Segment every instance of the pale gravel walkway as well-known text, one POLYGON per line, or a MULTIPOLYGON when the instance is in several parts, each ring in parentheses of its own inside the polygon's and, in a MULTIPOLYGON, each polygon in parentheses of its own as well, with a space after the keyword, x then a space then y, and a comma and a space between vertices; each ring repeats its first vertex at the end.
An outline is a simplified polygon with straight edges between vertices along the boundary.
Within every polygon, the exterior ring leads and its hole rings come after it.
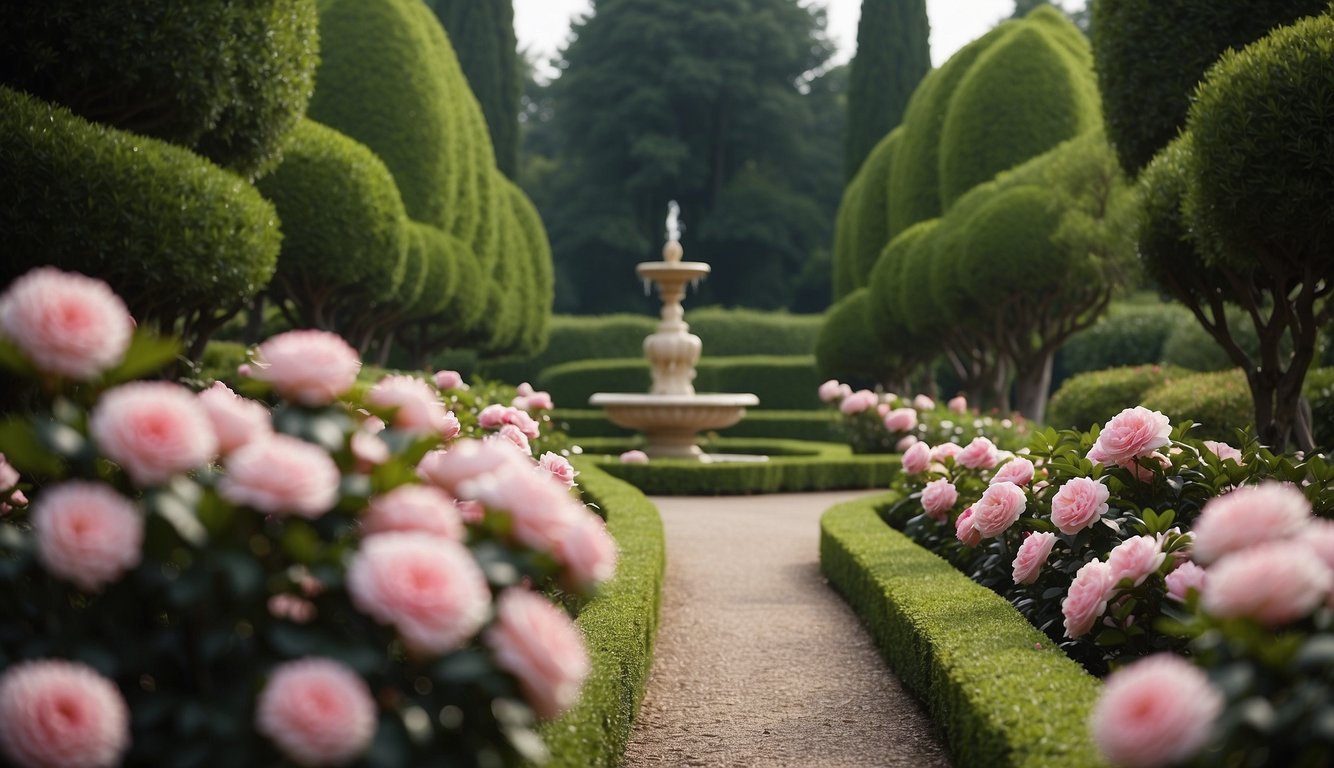
POLYGON ((668 564, 659 632, 648 690, 622 766, 906 766, 929 768, 948 766, 947 756, 921 708, 886 667, 858 619, 820 575, 818 559, 819 517, 829 507, 867 492, 842 492, 738 497, 654 497, 665 526, 668 564))

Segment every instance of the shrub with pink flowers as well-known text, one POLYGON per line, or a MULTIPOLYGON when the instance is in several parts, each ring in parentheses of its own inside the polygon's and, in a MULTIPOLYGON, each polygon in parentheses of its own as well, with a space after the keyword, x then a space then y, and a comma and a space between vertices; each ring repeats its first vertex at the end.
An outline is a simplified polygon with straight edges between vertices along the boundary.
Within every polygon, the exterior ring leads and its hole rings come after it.
POLYGON ((840 412, 840 430, 855 454, 904 453, 917 441, 934 445, 946 442, 966 444, 978 436, 986 436, 1011 450, 1027 444, 1030 430, 1026 421, 1019 415, 980 414, 970 410, 964 397, 957 396, 941 404, 922 394, 910 397, 864 389, 853 391, 851 387, 836 380, 828 380, 819 387, 818 394, 821 400, 840 412))
POLYGON ((568 614, 615 571, 616 547, 600 518, 578 500, 559 438, 542 433, 549 400, 530 390, 519 408, 510 395, 479 425, 488 387, 397 374, 359 386, 357 356, 338 337, 315 330, 284 333, 259 346, 248 378, 196 394, 178 383, 135 381, 175 357, 176 345, 135 332, 128 342, 119 338, 131 322, 98 282, 47 270, 40 281, 18 281, 0 299, 0 314, 18 315, 0 325, 0 367, 38 382, 46 407, 0 422, 0 753, 15 766, 132 765, 176 766, 517 764, 543 757, 534 725, 574 704, 589 664, 580 633, 568 614), (63 344, 27 338, 28 328, 60 329, 41 313, 91 301, 63 344), (24 292, 55 281, 58 300, 43 302, 24 292), (529 443, 501 436, 507 428, 529 443))
POLYGON ((1170 765, 1202 754, 1205 765, 1321 765, 1334 753, 1334 730, 1326 726, 1334 699, 1334 520, 1334 467, 1323 456, 1275 455, 1242 432, 1237 447, 1190 438, 1191 423, 1173 427, 1159 413, 1132 407, 1090 433, 1042 431, 1020 455, 999 451, 995 465, 987 467, 985 447, 934 447, 908 463, 895 482, 900 498, 882 510, 882 517, 1005 598, 1071 656, 1097 674, 1112 674, 1091 726, 1107 758, 1117 765, 1170 765))

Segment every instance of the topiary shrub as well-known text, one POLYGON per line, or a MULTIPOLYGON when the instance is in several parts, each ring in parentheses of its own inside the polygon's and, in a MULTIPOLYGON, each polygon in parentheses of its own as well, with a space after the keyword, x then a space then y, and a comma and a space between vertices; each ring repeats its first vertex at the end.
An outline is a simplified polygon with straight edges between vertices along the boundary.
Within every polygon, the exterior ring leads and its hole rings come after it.
POLYGON ((268 283, 276 264, 281 239, 275 210, 250 183, 189 151, 164 142, 88 122, 63 108, 0 86, 0 175, 11 187, 0 203, 0 232, 4 233, 5 258, 0 261, 0 285, 37 265, 52 264, 105 279, 124 299, 140 321, 168 326, 182 321, 187 335, 200 344, 210 331, 268 283))
POLYGON ((888 241, 888 198, 889 180, 898 146, 903 133, 902 127, 897 127, 881 139, 866 157, 844 197, 844 206, 848 207, 846 231, 835 234, 851 240, 845 245, 836 240, 834 247, 837 261, 834 267, 836 300, 867 284, 868 276, 882 249, 888 241))
POLYGON ((813 354, 823 320, 823 315, 809 314, 802 315, 779 311, 770 311, 741 308, 706 307, 690 311, 686 318, 692 332, 701 338, 704 358, 752 355, 798 355, 813 354))
POLYGON ((856 383, 881 381, 886 377, 885 358, 878 339, 873 332, 869 314, 868 288, 861 288, 851 293, 828 309, 817 341, 815 354, 817 371, 821 377, 856 383))
POLYGON ((1254 407, 1248 383, 1242 371, 1237 369, 1223 371, 1191 374, 1178 377, 1157 386, 1145 393, 1142 404, 1147 408, 1161 412, 1174 424, 1188 420, 1196 422, 1197 426, 1191 433, 1192 437, 1229 442, 1235 441, 1235 430, 1254 426, 1254 407))
POLYGON ((1069 377, 1081 373, 1119 367, 1167 362, 1190 368, 1179 361, 1165 359, 1163 350, 1166 342, 1182 325, 1198 325, 1188 310, 1177 304, 1151 303, 1113 303, 1104 317, 1092 326, 1071 336, 1057 354, 1053 374, 1053 387, 1058 388, 1069 377))
POLYGON ((1125 408, 1142 404, 1146 393, 1164 383, 1187 374, 1184 370, 1156 365, 1141 365, 1082 373, 1070 377, 1050 399, 1047 411, 1047 423, 1059 429, 1070 428, 1084 431, 1095 425, 1101 426, 1125 408))
POLYGON ((404 277, 409 235, 404 207, 390 172, 369 149, 337 131, 305 119, 293 133, 286 146, 282 163, 257 184, 261 192, 276 205, 285 232, 274 285, 280 299, 291 303, 306 326, 346 332, 364 324, 375 303, 392 300, 404 277))
POLYGON ((188 147, 239 173, 253 176, 276 162, 282 139, 304 113, 312 91, 317 49, 315 0, 256 0, 215 3, 164 3, 153 0, 109 0, 92 4, 70 0, 19 0, 6 4, 4 25, 0 25, 0 81, 61 105, 87 119, 188 147))

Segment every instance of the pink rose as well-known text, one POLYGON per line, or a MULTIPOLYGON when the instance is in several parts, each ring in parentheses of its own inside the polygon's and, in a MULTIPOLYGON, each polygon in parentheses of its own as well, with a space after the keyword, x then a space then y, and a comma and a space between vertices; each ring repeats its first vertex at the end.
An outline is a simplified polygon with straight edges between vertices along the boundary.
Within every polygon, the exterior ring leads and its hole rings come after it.
POLYGON ((19 662, 8 668, 0 678, 0 748, 10 763, 31 768, 62 768, 66 767, 107 768, 119 765, 130 744, 130 718, 126 702, 114 683, 83 663, 52 659, 19 662))
POLYGON ((131 382, 107 391, 93 410, 89 422, 90 434, 102 453, 122 467, 137 486, 159 485, 174 476, 208 464, 217 453, 218 442, 206 412, 189 389, 173 383, 156 381, 131 382))
POLYGON ((988 438, 979 436, 975 438, 959 452, 955 459, 957 464, 972 469, 990 469, 996 466, 999 460, 998 452, 995 446, 988 438))
POLYGON ((575 487, 575 477, 579 474, 566 458, 548 450, 541 456, 538 463, 539 468, 548 473, 559 482, 569 488, 575 487))
POLYGON ((1013 579, 1016 584, 1031 584, 1035 582, 1040 571, 1047 561, 1053 548, 1056 538, 1055 534, 1048 532, 1036 532, 1026 537, 1019 547, 1014 560, 1012 570, 1013 579))
POLYGON ((586 511, 569 496, 567 488, 548 475, 537 473, 526 467, 511 466, 492 473, 477 476, 459 484, 459 492, 462 497, 479 500, 491 509, 507 512, 512 522, 511 533, 515 539, 526 546, 541 552, 552 552, 570 528, 577 524, 586 511))
POLYGON ((489 441, 495 441, 503 445, 511 445, 525 456, 531 458, 532 449, 527 437, 520 428, 512 424, 504 424, 496 434, 488 435, 485 439, 489 441))
POLYGON ((1257 486, 1242 487, 1207 501, 1192 528, 1192 558, 1201 564, 1208 564, 1226 555, 1263 542, 1290 538, 1300 535, 1312 519, 1311 506, 1301 491, 1291 484, 1270 481, 1257 486))
POLYGON ((527 395, 518 395, 512 401, 512 406, 526 412, 537 410, 550 410, 555 406, 549 393, 544 391, 537 391, 527 395))
POLYGON ((821 384, 818 389, 818 395, 820 400, 827 403, 839 399, 842 395, 840 382, 834 379, 830 379, 821 384))
POLYGON ((564 564, 572 581, 577 588, 586 592, 614 576, 617 559, 617 547, 601 517, 591 512, 587 512, 578 518, 576 522, 565 530, 555 547, 556 559, 564 564))
POLYGON ((371 536, 392 532, 419 531, 462 542, 464 535, 463 522, 453 499, 443 491, 433 486, 410 484, 398 487, 386 493, 370 498, 366 514, 361 519, 362 535, 371 536))
POLYGON ((1051 500, 1052 521, 1063 534, 1072 535, 1095 524, 1108 510, 1109 489, 1101 483, 1090 478, 1072 478, 1059 488, 1051 500))
POLYGON ((529 382, 521 382, 516 388, 517 395, 523 397, 529 396, 535 394, 535 390, 529 382))
POLYGON ((16 279, 0 297, 0 336, 10 340, 41 371, 76 380, 90 380, 119 363, 128 348, 135 324, 122 300, 102 281, 51 267, 39 267, 16 279))
POLYGON ((1207 585, 1202 591, 1201 605, 1204 611, 1218 618, 1251 618, 1270 628, 1294 621, 1308 615, 1327 598, 1334 580, 1331 570, 1307 544, 1288 541, 1270 541, 1224 556, 1207 570, 1207 585))
POLYGON ((1003 481, 989 486, 978 501, 973 504, 972 524, 982 538, 991 538, 1001 534, 1015 523, 1026 507, 1026 497, 1022 489, 1011 482, 1003 481))
POLYGON ((947 408, 950 412, 957 414, 963 414, 967 412, 968 408, 966 399, 962 396, 956 396, 948 401, 947 408))
POLYGON ((488 441, 465 439, 454 443, 447 449, 437 449, 426 454, 419 462, 417 468, 418 475, 427 482, 446 491, 456 498, 462 497, 458 489, 459 484, 476 476, 497 471, 506 466, 515 465, 526 469, 529 465, 518 452, 507 446, 488 441))
POLYGON ((620 464, 648 464, 649 458, 642 450, 633 449, 622 453, 619 457, 620 464))
POLYGON ((1087 563, 1078 571, 1062 604, 1062 609, 1066 637, 1074 639, 1086 634, 1092 627, 1095 622, 1104 612, 1114 584, 1110 567, 1104 562, 1095 560, 1087 563))
POLYGON ((875 407, 878 403, 878 397, 870 390, 863 389, 857 391, 843 399, 839 406, 840 412, 846 415, 854 415, 875 407))
POLYGON ((320 517, 335 506, 338 500, 341 476, 337 466, 327 452, 315 445, 284 434, 275 434, 267 438, 247 444, 228 457, 225 463, 225 475, 218 481, 218 492, 228 501, 270 514, 291 515, 312 519, 320 517))
POLYGON ((468 525, 480 524, 485 519, 485 505, 476 500, 458 500, 456 504, 463 522, 468 525))
POLYGON ((69 481, 45 491, 33 505, 31 512, 39 560, 49 572, 76 585, 84 592, 96 592, 140 563, 145 519, 134 504, 104 484, 82 481, 69 481))
POLYGON ((1203 444, 1207 449, 1221 460, 1232 460, 1240 466, 1243 462, 1243 456, 1240 450, 1226 443, 1209 440, 1204 440, 1203 444))
POLYGON ((919 474, 928 470, 931 460, 931 449, 925 442, 918 441, 911 446, 902 455, 902 469, 909 474, 919 474))
POLYGON ((516 426, 528 439, 536 439, 540 434, 540 425, 527 413, 517 408, 493 404, 483 409, 478 416, 479 426, 488 429, 502 429, 506 425, 516 426))
POLYGON ((931 410, 935 408, 935 402, 929 397, 924 394, 917 394, 913 400, 913 407, 918 410, 925 411, 931 410))
POLYGON ((515 676, 528 702, 540 717, 553 718, 577 702, 582 684, 589 672, 590 665, 581 632, 564 613, 541 596, 523 589, 511 588, 499 597, 496 623, 485 633, 485 641, 494 653, 497 665, 515 676))
POLYGON ((918 412, 912 408, 897 408, 888 412, 884 417, 883 422, 886 429, 891 432, 908 432, 915 428, 918 422, 918 412))
POLYGON ((260 344, 255 357, 253 374, 255 378, 268 381, 282 397, 306 406, 316 407, 329 404, 353 387, 361 364, 356 351, 337 334, 316 330, 294 330, 277 335, 260 344))
POLYGON ((483 410, 478 413, 478 425, 485 429, 496 429, 508 422, 505 417, 510 408, 497 403, 486 406, 483 410))
POLYGON ((421 532, 398 532, 373 536, 364 540, 347 569, 347 590, 354 606, 380 623, 395 627, 410 651, 426 654, 442 654, 462 646, 472 638, 486 621, 490 606, 490 594, 484 575, 468 550, 461 544, 421 532))
POLYGON ((275 743, 286 757, 303 766, 346 765, 363 753, 370 745, 377 727, 376 706, 367 683, 349 667, 330 659, 313 657, 280 664, 274 669, 258 699, 255 717, 256 729, 275 743))
POLYGON ((981 542, 982 536, 973 523, 973 510, 971 506, 966 508, 955 521, 956 538, 966 546, 975 547, 981 542))
MULTIPOLYGON (((443 436, 450 424, 448 416, 452 415, 446 409, 437 392, 424 380, 408 375, 391 374, 384 377, 369 390, 366 399, 367 403, 380 408, 393 409, 392 423, 395 428, 416 435, 443 436)), ((457 434, 457 418, 452 422, 457 434)))
POLYGON ((273 617, 299 624, 308 623, 314 619, 317 614, 317 608, 312 602, 296 595, 285 593, 279 593, 270 597, 266 604, 268 611, 273 617))
POLYGON ((270 410, 262 403, 238 396, 225 383, 219 382, 195 396, 203 408, 217 438, 219 452, 225 456, 245 444, 273 432, 270 410))
POLYGON ((1181 563, 1165 577, 1167 592, 1169 597, 1179 602, 1185 602, 1189 591, 1193 589, 1202 594, 1206 580, 1206 570, 1192 562, 1187 561, 1181 563))
POLYGON ((1015 457, 1000 467, 988 483, 995 484, 999 482, 1010 482, 1022 487, 1031 482, 1034 476, 1035 468, 1031 460, 1021 457, 1015 457))
POLYGON ((948 459, 957 458, 964 448, 955 443, 947 442, 937 445, 931 449, 931 458, 933 462, 938 462, 943 463, 948 459))
POLYGON ((1107 560, 1113 585, 1119 585, 1123 579, 1130 579, 1132 586, 1138 586, 1151 574, 1156 572, 1166 558, 1166 554, 1162 552, 1158 540, 1149 536, 1137 536, 1125 540, 1112 549, 1107 560))
POLYGON ((946 479, 940 478, 927 483, 922 492, 921 503, 925 512, 931 517, 943 522, 947 520, 949 511, 953 508, 958 499, 958 493, 956 487, 946 479))
POLYGON ((1109 675, 1090 719, 1093 738, 1103 756, 1113 764, 1130 768, 1151 768, 1182 763, 1197 754, 1208 740, 1214 722, 1222 712, 1224 700, 1203 672, 1184 659, 1168 653, 1161 653, 1132 663, 1109 675))
POLYGON ((434 378, 437 388, 441 390, 449 390, 451 389, 464 390, 470 389, 464 381, 462 376, 459 372, 451 370, 442 370, 435 373, 434 378))
POLYGON ((391 456, 390 448, 378 434, 359 429, 352 434, 349 443, 350 451, 359 463, 358 472, 369 472, 369 467, 381 465, 387 462, 391 456))
POLYGON ((1149 455, 1157 449, 1169 445, 1171 428, 1168 418, 1159 412, 1136 406, 1122 411, 1104 426, 1088 456, 1094 462, 1124 466, 1134 465, 1136 458, 1149 455))

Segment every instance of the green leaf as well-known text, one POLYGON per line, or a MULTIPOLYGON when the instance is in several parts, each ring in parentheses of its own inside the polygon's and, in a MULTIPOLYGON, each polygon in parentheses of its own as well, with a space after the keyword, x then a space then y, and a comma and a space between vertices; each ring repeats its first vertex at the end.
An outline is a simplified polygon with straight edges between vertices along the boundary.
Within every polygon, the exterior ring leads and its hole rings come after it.
POLYGON ((179 495, 167 489, 160 489, 146 494, 145 499, 149 508, 169 524, 184 541, 197 548, 206 545, 208 538, 208 532, 195 514, 194 507, 179 495))
POLYGON ((38 377, 38 371, 16 345, 6 339, 0 339, 0 368, 4 368, 25 378, 32 379, 38 377))
POLYGON ((106 380, 110 383, 119 383, 145 377, 176 361, 182 350, 180 341, 174 338, 163 338, 138 329, 134 334, 122 362, 106 374, 106 380))
POLYGON ((7 461, 17 469, 21 475, 60 479, 63 475, 64 463, 44 442, 36 425, 27 419, 16 416, 0 424, 0 452, 4 453, 7 461))

